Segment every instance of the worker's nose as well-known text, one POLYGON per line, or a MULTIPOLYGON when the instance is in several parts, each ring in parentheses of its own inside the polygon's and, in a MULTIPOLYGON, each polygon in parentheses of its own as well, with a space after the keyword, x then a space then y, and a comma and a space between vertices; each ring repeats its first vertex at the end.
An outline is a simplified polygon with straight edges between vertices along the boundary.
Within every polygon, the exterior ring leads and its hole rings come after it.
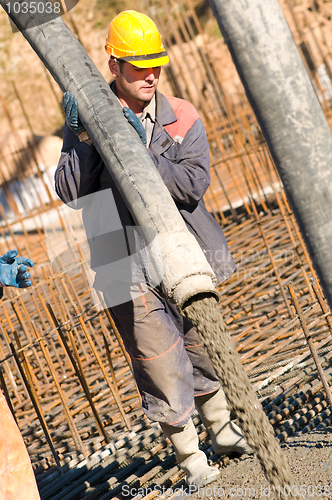
POLYGON ((149 81, 153 81, 155 78, 154 69, 152 68, 147 68, 146 77, 145 79, 149 81))

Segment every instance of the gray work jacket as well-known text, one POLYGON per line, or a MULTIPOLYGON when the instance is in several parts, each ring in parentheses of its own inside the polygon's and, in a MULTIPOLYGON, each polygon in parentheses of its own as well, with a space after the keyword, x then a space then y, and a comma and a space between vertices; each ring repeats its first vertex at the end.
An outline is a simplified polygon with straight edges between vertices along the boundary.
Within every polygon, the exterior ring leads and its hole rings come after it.
MULTIPOLYGON (((148 151, 189 230, 196 238, 215 274, 218 284, 226 280, 234 271, 235 264, 220 226, 206 208, 202 198, 210 183, 209 162, 209 148, 204 126, 195 108, 186 101, 172 97, 166 97, 156 91, 156 119, 150 144, 148 151)), ((108 170, 94 146, 79 142, 78 138, 66 125, 62 150, 60 160, 55 173, 55 187, 58 195, 65 204, 87 195, 111 188, 121 224, 125 227, 136 225, 108 170)), ((91 260, 93 268, 94 251, 91 247, 91 260)), ((100 216, 96 223, 100 224, 104 216, 100 212, 100 216)), ((98 290, 98 271, 95 284, 98 290)))

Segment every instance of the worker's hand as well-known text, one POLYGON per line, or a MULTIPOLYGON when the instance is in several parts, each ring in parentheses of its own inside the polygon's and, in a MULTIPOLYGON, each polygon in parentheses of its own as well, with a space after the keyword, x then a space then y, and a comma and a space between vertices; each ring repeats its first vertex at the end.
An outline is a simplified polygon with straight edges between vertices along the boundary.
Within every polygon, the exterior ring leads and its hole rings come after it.
POLYGON ((85 129, 79 118, 78 111, 78 105, 77 101, 73 95, 68 91, 63 95, 63 105, 66 118, 68 124, 71 129, 77 135, 79 135, 86 130, 85 129))
POLYGON ((15 250, 10 250, 0 258, 0 286, 11 286, 19 288, 26 288, 31 286, 30 275, 28 271, 28 267, 32 267, 34 265, 33 261, 27 258, 23 257, 17 257, 19 251, 15 250))
POLYGON ((128 121, 136 131, 138 134, 144 146, 146 146, 147 142, 147 139, 145 130, 143 125, 132 110, 127 107, 123 107, 123 112, 125 116, 128 121))

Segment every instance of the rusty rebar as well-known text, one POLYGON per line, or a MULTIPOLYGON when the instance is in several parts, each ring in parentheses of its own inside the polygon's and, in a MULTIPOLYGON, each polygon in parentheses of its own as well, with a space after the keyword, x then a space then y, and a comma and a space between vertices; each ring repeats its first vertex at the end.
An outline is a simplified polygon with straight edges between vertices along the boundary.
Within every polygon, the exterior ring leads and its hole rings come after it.
POLYGON ((30 397, 30 399, 33 405, 42 428, 46 439, 50 448, 58 469, 61 475, 63 473, 57 452, 56 451, 50 434, 43 414, 39 404, 38 399, 35 394, 33 386, 29 383, 28 379, 21 365, 20 359, 18 354, 14 346, 11 342, 10 346, 19 371, 20 371, 23 380, 30 397))
POLYGON ((314 345, 312 339, 311 335, 301 309, 298 302, 294 289, 290 283, 288 287, 295 309, 301 324, 302 329, 309 347, 311 354, 313 358, 319 374, 320 379, 323 384, 326 394, 328 401, 332 410, 332 396, 330 388, 328 384, 323 370, 320 362, 314 345))

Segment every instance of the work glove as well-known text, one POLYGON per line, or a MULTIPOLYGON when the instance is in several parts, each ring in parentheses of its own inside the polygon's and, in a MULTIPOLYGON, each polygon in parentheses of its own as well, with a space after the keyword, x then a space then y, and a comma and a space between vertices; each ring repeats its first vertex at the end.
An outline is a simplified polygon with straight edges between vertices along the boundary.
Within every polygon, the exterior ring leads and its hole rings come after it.
POLYGON ((26 288, 31 286, 30 275, 28 271, 28 267, 32 267, 34 265, 33 261, 27 258, 23 257, 17 257, 19 251, 15 250, 10 250, 1 257, 0 258, 0 286, 10 286, 20 288, 26 288))
POLYGON ((128 121, 132 126, 135 130, 139 136, 144 146, 146 146, 147 142, 147 139, 145 129, 143 125, 137 117, 135 113, 129 108, 124 106, 123 111, 124 115, 128 121))
POLYGON ((78 111, 78 105, 77 101, 73 95, 68 91, 63 95, 63 105, 66 118, 68 124, 71 129, 76 135, 79 135, 86 130, 85 129, 79 118, 78 111))

